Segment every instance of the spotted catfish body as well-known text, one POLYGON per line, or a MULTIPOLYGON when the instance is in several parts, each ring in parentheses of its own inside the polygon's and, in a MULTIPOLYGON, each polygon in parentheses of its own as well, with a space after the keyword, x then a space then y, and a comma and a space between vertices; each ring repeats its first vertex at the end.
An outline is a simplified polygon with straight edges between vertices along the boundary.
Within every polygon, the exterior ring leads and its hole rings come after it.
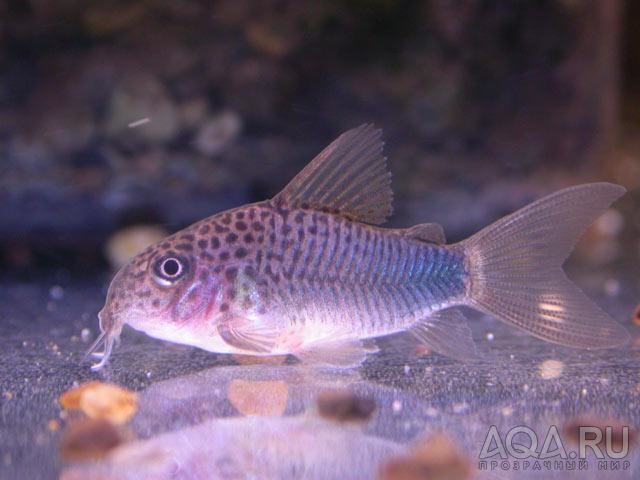
POLYGON ((436 224, 423 224, 405 229, 387 229, 377 226, 391 214, 392 193, 379 130, 366 125, 343 134, 326 148, 273 199, 223 212, 195 224, 138 254, 113 278, 100 319, 102 332, 93 349, 102 343, 106 346, 97 369, 104 365, 124 323, 158 338, 196 346, 210 351, 262 355, 291 353, 306 361, 351 365, 360 363, 367 351, 363 340, 402 331, 407 331, 430 349, 461 360, 476 356, 469 327, 457 306, 466 305, 491 314, 538 337, 561 344, 587 348, 607 347, 625 342, 626 332, 585 297, 562 273, 561 264, 586 226, 624 191, 620 186, 603 183, 583 185, 559 191, 501 220, 459 244, 446 245, 442 228, 436 224))

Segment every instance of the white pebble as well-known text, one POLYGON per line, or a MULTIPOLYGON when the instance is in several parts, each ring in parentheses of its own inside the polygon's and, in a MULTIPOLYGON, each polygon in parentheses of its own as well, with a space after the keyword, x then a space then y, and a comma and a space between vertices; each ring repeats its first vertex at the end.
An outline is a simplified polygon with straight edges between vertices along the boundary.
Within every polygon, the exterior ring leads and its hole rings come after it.
POLYGON ((540 377, 545 380, 558 378, 562 373, 564 369, 564 365, 562 361, 552 359, 548 359, 540 363, 538 366, 540 377))
POLYGON ((402 403, 398 400, 394 400, 392 404, 392 411, 396 413, 401 411, 402 409, 402 403))
POLYGON ((486 335, 486 339, 489 341, 493 341, 495 337, 493 333, 492 332, 488 332, 486 335))
POLYGON ((618 210, 612 208, 605 211, 595 222, 595 227, 600 234, 613 237, 618 235, 624 227, 624 218, 618 210))
POLYGON ((432 407, 428 407, 425 412, 428 417, 434 417, 438 415, 438 411, 436 408, 432 407))

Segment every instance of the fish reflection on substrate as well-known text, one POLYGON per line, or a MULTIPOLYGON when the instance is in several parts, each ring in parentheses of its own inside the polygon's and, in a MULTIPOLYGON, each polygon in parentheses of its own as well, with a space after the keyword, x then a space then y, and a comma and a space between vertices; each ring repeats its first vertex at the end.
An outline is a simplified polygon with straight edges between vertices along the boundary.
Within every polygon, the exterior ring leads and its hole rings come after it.
POLYGON ((564 275, 561 266, 585 228, 625 192, 623 187, 608 183, 593 183, 566 188, 541 199, 501 219, 460 243, 446 245, 442 227, 431 222, 400 229, 379 228, 392 212, 392 193, 380 131, 367 124, 344 133, 327 147, 274 198, 219 213, 166 238, 132 258, 114 277, 99 315, 101 334, 90 351, 105 346, 95 370, 105 365, 124 324, 163 340, 192 345, 213 352, 259 355, 292 354, 307 362, 352 366, 360 364, 371 349, 363 340, 406 331, 430 350, 464 361, 478 358, 470 330, 458 306, 467 306, 492 315, 543 340, 578 348, 604 348, 622 345, 629 339, 626 331, 593 303, 564 275))
MULTIPOLYGON (((327 394, 332 398, 344 396, 357 402, 373 403, 368 415, 361 415, 368 419, 373 413, 373 409, 377 413, 375 423, 377 431, 385 437, 395 438, 405 418, 396 414, 390 415, 390 410, 394 400, 400 398, 412 413, 418 416, 421 411, 420 400, 411 394, 365 380, 355 371, 334 371, 303 365, 279 366, 254 365, 249 367, 215 367, 188 375, 155 383, 140 393, 140 411, 134 422, 136 431, 145 436, 172 429, 181 428, 210 418, 243 415, 282 416, 317 410, 322 415, 320 404, 327 394)), ((352 412, 359 404, 347 409, 352 412)))
POLYGON ((122 445, 111 452, 105 460, 97 463, 71 466, 60 475, 63 480, 89 479, 199 479, 233 479, 244 478, 295 479, 375 479, 381 464, 402 452, 401 446, 394 442, 366 434, 357 426, 338 424, 305 415, 293 417, 235 417, 211 420, 197 426, 122 445))

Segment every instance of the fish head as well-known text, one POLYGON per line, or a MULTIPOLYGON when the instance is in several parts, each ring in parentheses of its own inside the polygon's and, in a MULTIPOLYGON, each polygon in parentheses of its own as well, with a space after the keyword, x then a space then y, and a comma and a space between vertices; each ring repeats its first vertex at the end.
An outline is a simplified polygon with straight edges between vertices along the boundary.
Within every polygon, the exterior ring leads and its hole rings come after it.
POLYGON ((215 274, 213 259, 197 253, 205 250, 197 246, 198 237, 186 229, 151 246, 133 257, 114 276, 108 290, 105 303, 98 315, 102 334, 91 349, 95 350, 104 342, 107 357, 125 324, 154 337, 181 343, 196 344, 197 337, 207 334, 206 329, 214 329, 217 316, 221 316, 220 306, 221 278, 215 274))

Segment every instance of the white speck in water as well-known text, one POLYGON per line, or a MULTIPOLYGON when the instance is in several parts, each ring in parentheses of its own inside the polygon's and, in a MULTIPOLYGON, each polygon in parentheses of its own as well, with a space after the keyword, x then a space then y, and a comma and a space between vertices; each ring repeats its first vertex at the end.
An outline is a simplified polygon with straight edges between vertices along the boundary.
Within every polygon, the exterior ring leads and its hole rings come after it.
POLYGON ((404 365, 404 372, 405 374, 409 374, 410 370, 410 366, 408 365, 404 365))
POLYGON ((510 417, 513 413, 514 409, 510 406, 506 406, 501 409, 501 414, 505 417, 510 417))
POLYGON ((401 411, 402 409, 402 403, 398 400, 394 400, 392 404, 392 411, 396 413, 401 411))
POLYGON ((80 337, 82 341, 86 343, 87 342, 91 339, 91 330, 87 328, 83 328, 80 333, 80 337))
POLYGON ((49 293, 51 298, 55 300, 59 300, 63 298, 64 294, 64 290, 61 286, 57 285, 53 285, 50 289, 49 293))
POLYGON ((428 417, 434 417, 438 415, 438 411, 436 408, 432 407, 428 407, 425 412, 428 417))
POLYGON ((135 128, 141 126, 150 122, 152 120, 148 117, 145 117, 130 123, 128 125, 129 128, 135 128))
POLYGON ((523 390, 526 392, 529 391, 530 388, 528 384, 524 384, 523 386, 523 390))
POLYGON ((152 373, 149 371, 146 372, 146 377, 149 378, 152 376, 152 373))
POLYGON ((486 335, 486 339, 489 341, 493 341, 495 337, 493 333, 492 332, 488 332, 486 335))
POLYGON ((587 389, 585 388, 583 388, 581 392, 582 395, 585 396, 587 395, 587 389))
POLYGON ((515 359, 515 355, 514 354, 510 354, 509 356, 511 360, 515 359))
POLYGON ((620 283, 617 279, 611 278, 607 280, 606 280, 604 284, 604 290, 607 295, 613 297, 617 296, 620 292, 620 283))

